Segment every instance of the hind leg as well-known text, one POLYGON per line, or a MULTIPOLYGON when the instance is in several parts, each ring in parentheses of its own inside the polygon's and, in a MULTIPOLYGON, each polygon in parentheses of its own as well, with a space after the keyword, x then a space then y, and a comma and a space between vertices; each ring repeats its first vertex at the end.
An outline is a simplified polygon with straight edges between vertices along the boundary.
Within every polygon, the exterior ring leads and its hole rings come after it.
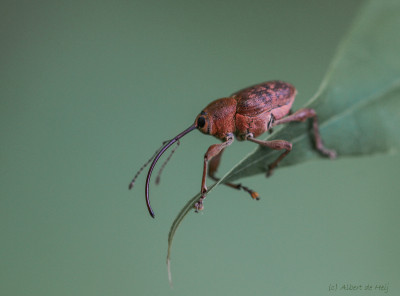
MULTIPOLYGON (((309 118, 313 118, 313 130, 315 145, 316 150, 320 152, 323 155, 328 157, 332 159, 336 157, 336 153, 334 150, 328 149, 323 145, 322 139, 320 135, 319 130, 317 115, 314 109, 303 108, 299 110, 294 113, 280 119, 274 121, 271 125, 272 127, 281 124, 288 123, 293 121, 297 121, 304 122, 309 118)), ((268 147, 274 150, 285 150, 274 162, 270 164, 267 173, 267 177, 271 176, 274 170, 280 161, 289 154, 292 149, 292 143, 284 140, 280 140, 264 141, 254 138, 252 134, 248 134, 246 138, 249 141, 251 141, 260 145, 268 147)))
POLYGON ((313 130, 315 145, 316 150, 320 152, 323 155, 328 157, 332 159, 336 157, 336 151, 326 148, 323 143, 322 139, 319 132, 318 120, 317 115, 314 109, 302 108, 292 114, 280 119, 275 121, 272 125, 273 126, 294 121, 298 121, 303 122, 309 118, 313 118, 313 130))

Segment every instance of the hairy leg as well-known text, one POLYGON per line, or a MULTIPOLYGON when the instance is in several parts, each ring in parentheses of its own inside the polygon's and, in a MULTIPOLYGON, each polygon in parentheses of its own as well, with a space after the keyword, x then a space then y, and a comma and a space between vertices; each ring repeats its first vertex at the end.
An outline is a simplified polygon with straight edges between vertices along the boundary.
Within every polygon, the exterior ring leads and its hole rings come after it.
MULTIPOLYGON (((220 179, 219 178, 215 176, 215 174, 219 166, 222 154, 224 150, 220 150, 222 151, 214 157, 209 161, 208 170, 208 176, 215 181, 219 181, 220 179)), ((239 183, 240 184, 228 183, 224 183, 224 185, 225 185, 238 190, 242 189, 250 194, 250 196, 254 199, 255 199, 259 200, 259 196, 258 193, 239 183)))

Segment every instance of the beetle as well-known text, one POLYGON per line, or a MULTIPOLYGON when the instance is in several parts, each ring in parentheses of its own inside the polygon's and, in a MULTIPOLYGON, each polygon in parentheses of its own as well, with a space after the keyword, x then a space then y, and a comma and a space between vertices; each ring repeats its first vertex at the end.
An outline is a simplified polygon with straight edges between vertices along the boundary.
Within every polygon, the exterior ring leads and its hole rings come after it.
MULTIPOLYGON (((150 214, 154 219, 155 216, 150 204, 149 195, 149 185, 153 169, 163 153, 175 143, 179 143, 179 139, 195 129, 207 135, 211 135, 222 141, 222 143, 211 145, 204 156, 203 171, 201 185, 201 197, 195 205, 196 212, 203 209, 203 202, 207 193, 206 179, 207 175, 215 181, 219 180, 215 175, 224 149, 233 143, 235 136, 238 141, 250 141, 274 150, 284 150, 277 159, 268 166, 267 177, 271 176, 278 163, 289 154, 292 149, 292 143, 285 140, 275 140, 267 141, 256 139, 267 131, 271 131, 274 126, 295 121, 305 122, 309 117, 313 119, 312 129, 314 135, 315 149, 323 155, 332 159, 336 157, 336 151, 324 147, 319 131, 317 115, 314 109, 304 108, 292 113, 291 108, 297 93, 295 86, 283 81, 275 80, 254 85, 243 89, 229 96, 215 100, 205 107, 197 116, 193 124, 172 139, 163 143, 161 147, 137 173, 128 187, 131 189, 137 177, 147 164, 151 163, 146 179, 145 194, 147 207, 150 214)), ((258 193, 240 184, 224 183, 228 186, 238 190, 242 189, 250 194, 253 199, 259 199, 258 193)))

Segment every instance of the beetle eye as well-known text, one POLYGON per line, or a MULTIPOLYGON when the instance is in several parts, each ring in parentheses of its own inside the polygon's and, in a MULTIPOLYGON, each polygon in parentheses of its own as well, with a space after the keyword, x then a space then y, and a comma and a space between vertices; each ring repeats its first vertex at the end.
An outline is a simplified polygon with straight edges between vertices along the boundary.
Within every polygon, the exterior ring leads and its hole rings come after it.
POLYGON ((206 122, 204 117, 200 116, 202 117, 199 117, 197 121, 197 125, 199 128, 203 128, 205 124, 205 122, 206 122))

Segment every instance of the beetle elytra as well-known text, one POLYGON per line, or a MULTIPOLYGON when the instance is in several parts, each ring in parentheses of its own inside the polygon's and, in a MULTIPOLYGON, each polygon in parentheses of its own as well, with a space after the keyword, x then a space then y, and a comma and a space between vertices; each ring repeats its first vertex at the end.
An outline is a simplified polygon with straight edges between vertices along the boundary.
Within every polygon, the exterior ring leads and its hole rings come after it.
MULTIPOLYGON (((312 127, 314 136, 315 147, 321 154, 330 158, 336 158, 336 152, 324 147, 319 131, 317 115, 314 109, 303 108, 291 114, 291 110, 297 91, 291 84, 281 81, 268 81, 241 90, 228 97, 218 99, 212 102, 201 111, 193 124, 171 140, 164 142, 162 146, 137 173, 129 186, 131 190, 137 177, 147 164, 151 163, 147 176, 145 190, 146 204, 150 214, 154 219, 154 213, 151 207, 149 197, 149 185, 152 172, 157 162, 163 153, 175 143, 179 143, 179 139, 195 129, 199 130, 203 133, 220 139, 223 143, 211 145, 205 154, 201 187, 201 197, 195 206, 197 211, 203 210, 203 202, 207 192, 206 179, 207 175, 214 180, 219 180, 215 175, 224 149, 233 143, 235 136, 238 141, 247 140, 274 150, 284 150, 280 156, 268 166, 267 176, 270 176, 280 161, 289 154, 292 149, 292 144, 284 140, 263 141, 256 138, 275 126, 294 121, 303 122, 309 118, 313 119, 312 127)), ((226 185, 239 190, 241 189, 249 193, 253 199, 258 199, 258 193, 240 184, 224 183, 226 185)))

